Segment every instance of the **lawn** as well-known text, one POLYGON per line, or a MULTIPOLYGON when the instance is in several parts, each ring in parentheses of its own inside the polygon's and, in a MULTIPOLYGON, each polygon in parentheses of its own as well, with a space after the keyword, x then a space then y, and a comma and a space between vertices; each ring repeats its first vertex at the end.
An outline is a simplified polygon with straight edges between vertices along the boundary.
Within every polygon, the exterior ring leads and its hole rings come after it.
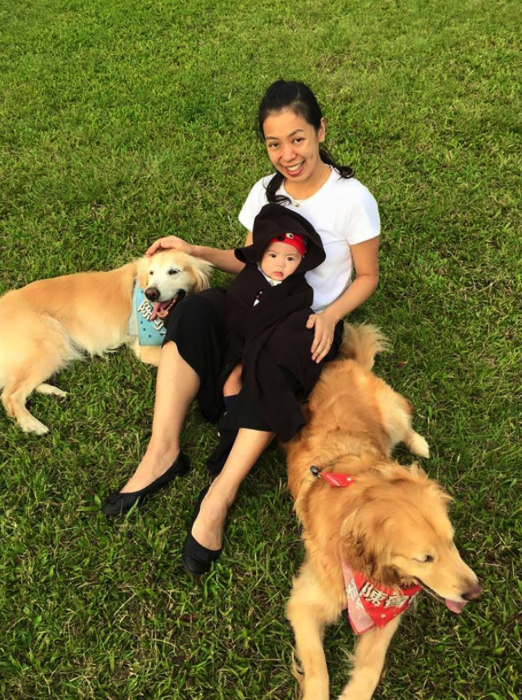
MULTIPOLYGON (((433 456, 422 466, 454 496, 452 511, 459 549, 485 585, 483 598, 458 617, 425 596, 395 638, 377 697, 390 700, 520 700, 521 656, 521 350, 522 246, 520 237, 521 155, 520 33, 522 8, 518 0, 344 0, 247 3, 237 0, 0 0, 0 293, 34 280, 80 270, 109 269, 142 254, 152 241, 170 232, 207 245, 234 247, 245 237, 236 217, 252 184, 271 169, 255 128, 257 105, 267 85, 279 77, 306 81, 316 92, 328 119, 327 144, 339 161, 352 165, 379 202, 382 221, 381 279, 378 291, 351 319, 376 323, 392 341, 392 351, 380 357, 375 371, 411 400, 416 412, 415 426, 429 441, 433 456)), ((208 482, 203 466, 217 435, 193 407, 182 442, 194 465, 193 473, 126 518, 108 522, 99 512, 100 501, 132 473, 150 435, 155 373, 124 350, 106 358, 73 365, 55 381, 70 396, 65 403, 44 395, 30 399, 33 412, 52 429, 47 437, 25 436, 0 411, 0 691, 3 699, 220 700, 297 697, 297 686, 289 671, 292 637, 284 612, 292 577, 302 560, 302 548, 285 481, 284 456, 272 447, 247 479, 229 520, 224 553, 213 573, 198 584, 182 571, 180 552, 197 492, 208 482)), ((353 642, 346 619, 328 631, 325 641, 334 698, 348 678, 347 653, 353 642)), ((413 460, 404 449, 396 455, 407 465, 413 460)))

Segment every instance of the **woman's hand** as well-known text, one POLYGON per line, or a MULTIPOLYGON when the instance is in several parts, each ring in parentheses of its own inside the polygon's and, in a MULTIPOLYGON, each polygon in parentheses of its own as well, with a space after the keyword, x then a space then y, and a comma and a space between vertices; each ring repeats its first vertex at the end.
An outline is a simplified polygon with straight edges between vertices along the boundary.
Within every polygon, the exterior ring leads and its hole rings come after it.
POLYGON ((338 319, 328 314, 329 312, 325 311, 318 314, 313 314, 309 316, 306 327, 310 329, 314 328, 314 338, 311 349, 312 360, 318 363, 326 356, 332 346, 334 335, 334 330, 338 319))
POLYGON ((194 246, 188 243, 179 237, 170 235, 159 239, 152 244, 146 252, 146 256, 151 256, 160 250, 167 249, 177 249, 190 255, 194 254, 194 246))
POLYGON ((374 238, 350 247, 356 273, 356 277, 350 286, 342 293, 340 297, 321 313, 310 315, 306 324, 309 329, 315 329, 311 352, 313 361, 320 362, 328 353, 333 342, 334 330, 338 321, 346 316, 361 305, 364 301, 370 297, 377 285, 379 276, 378 257, 379 238, 374 238))

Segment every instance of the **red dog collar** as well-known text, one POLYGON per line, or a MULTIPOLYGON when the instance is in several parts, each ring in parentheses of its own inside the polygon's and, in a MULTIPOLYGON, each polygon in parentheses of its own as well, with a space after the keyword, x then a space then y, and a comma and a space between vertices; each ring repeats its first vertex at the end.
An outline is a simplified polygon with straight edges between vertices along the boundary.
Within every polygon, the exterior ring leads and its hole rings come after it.
POLYGON ((351 486, 355 482, 355 478, 349 475, 342 473, 326 472, 322 472, 317 466, 312 466, 310 469, 311 473, 315 476, 323 479, 332 486, 337 487, 343 487, 345 488, 351 486))
MULTIPOLYGON (((384 586, 366 577, 361 573, 354 571, 341 559, 346 592, 348 616, 353 630, 356 634, 361 634, 375 627, 381 628, 407 609, 421 589, 419 585, 395 589, 384 586)), ((321 478, 334 487, 349 487, 355 482, 355 478, 349 475, 341 473, 322 473, 318 467, 313 466, 309 469, 313 475, 321 478)))

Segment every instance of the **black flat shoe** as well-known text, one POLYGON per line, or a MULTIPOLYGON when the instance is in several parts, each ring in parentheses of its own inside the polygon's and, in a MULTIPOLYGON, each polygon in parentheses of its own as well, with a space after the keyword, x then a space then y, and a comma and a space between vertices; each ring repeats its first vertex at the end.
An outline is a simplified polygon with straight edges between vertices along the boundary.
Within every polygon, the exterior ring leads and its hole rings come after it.
POLYGON ((115 516, 123 513, 131 509, 137 501, 139 506, 143 505, 149 497, 165 486, 176 477, 186 476, 190 469, 190 462, 188 458, 181 450, 178 457, 167 471, 150 484, 139 491, 126 493, 114 492, 109 495, 102 507, 102 513, 107 516, 115 516))
POLYGON ((182 560, 185 570, 189 573, 195 576, 201 576, 209 572, 213 563, 218 559, 222 551, 222 547, 218 550, 211 550, 199 544, 190 532, 186 538, 182 552, 182 560))
MULTIPOLYGON (((182 551, 182 560, 185 570, 189 573, 196 576, 200 576, 209 572, 213 562, 217 560, 222 552, 222 548, 218 550, 211 550, 199 544, 190 531, 185 540, 182 551)), ((192 525, 198 517, 201 505, 210 487, 211 486, 207 486, 200 492, 196 502, 195 509, 192 520, 192 525)))

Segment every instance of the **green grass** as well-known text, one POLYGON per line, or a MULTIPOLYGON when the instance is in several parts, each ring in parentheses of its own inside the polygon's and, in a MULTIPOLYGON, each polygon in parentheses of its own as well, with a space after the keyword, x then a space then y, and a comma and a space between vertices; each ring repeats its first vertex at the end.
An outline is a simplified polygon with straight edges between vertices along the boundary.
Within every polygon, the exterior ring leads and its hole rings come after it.
MULTIPOLYGON (((233 246, 244 238, 236 216, 252 184, 270 168, 254 129, 257 104, 267 84, 280 77, 302 79, 315 90, 328 118, 328 145, 340 161, 351 164, 379 201, 383 226, 380 287, 354 319, 375 322, 392 340, 393 352, 378 359, 377 372, 411 400, 416 410, 416 428, 427 437, 433 456, 424 466, 454 497, 453 516, 460 550, 484 582, 484 597, 458 617, 424 597, 395 639, 378 697, 392 700, 520 700, 521 516, 520 347, 522 282, 520 228, 521 156, 520 38, 521 6, 516 0, 408 0, 244 3, 240 0, 103 0, 0 0, 0 292, 36 279, 80 270, 110 269, 142 253, 157 237, 171 233, 206 244, 233 246)), ((288 699, 298 694, 289 670, 292 635, 283 613, 291 582, 303 555, 286 483, 284 461, 277 449, 269 450, 246 482, 229 520, 224 553, 214 572, 199 585, 183 573, 179 554, 197 491, 208 481, 202 466, 217 437, 193 408, 182 441, 196 468, 188 477, 124 520, 109 523, 99 514, 99 500, 131 474, 149 438, 155 374, 124 350, 104 360, 75 364, 56 379, 71 395, 65 403, 42 395, 31 400, 32 411, 52 429, 47 437, 25 436, 0 413, 0 541, 0 691, 6 699, 288 699)), ((347 651, 354 642, 345 620, 325 635, 333 698, 347 680, 347 651)))

